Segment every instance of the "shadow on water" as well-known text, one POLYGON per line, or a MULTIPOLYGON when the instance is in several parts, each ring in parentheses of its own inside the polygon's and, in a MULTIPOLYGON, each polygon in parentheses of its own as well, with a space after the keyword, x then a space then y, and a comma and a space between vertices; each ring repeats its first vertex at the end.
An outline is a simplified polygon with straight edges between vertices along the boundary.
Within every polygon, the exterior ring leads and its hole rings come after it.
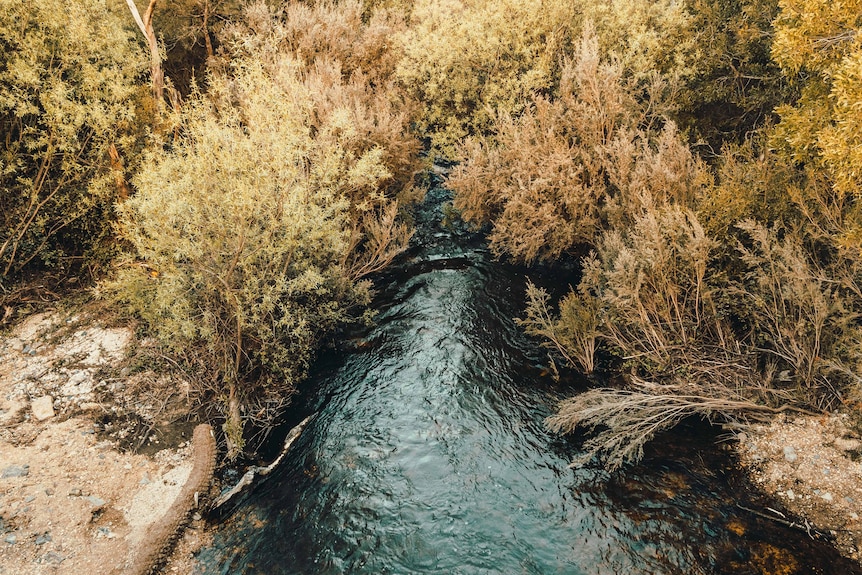
MULTIPOLYGON (((419 248, 378 283, 378 320, 343 349, 322 355, 296 403, 299 413, 318 413, 276 473, 237 508, 217 529, 213 544, 198 555, 206 574, 336 574, 340 573, 539 574, 745 574, 860 573, 825 544, 739 510, 737 502, 759 508, 727 454, 716 447, 714 432, 694 423, 664 436, 649 451, 643 463, 610 475, 594 465, 571 469, 568 462, 578 455, 578 440, 547 433, 542 423, 564 392, 545 374, 546 352, 521 332, 512 319, 523 314, 525 270, 495 262, 474 236, 458 230, 443 230, 433 225, 442 190, 435 190, 420 224, 419 248)), ((545 275, 540 282, 564 288, 567 279, 545 275)))

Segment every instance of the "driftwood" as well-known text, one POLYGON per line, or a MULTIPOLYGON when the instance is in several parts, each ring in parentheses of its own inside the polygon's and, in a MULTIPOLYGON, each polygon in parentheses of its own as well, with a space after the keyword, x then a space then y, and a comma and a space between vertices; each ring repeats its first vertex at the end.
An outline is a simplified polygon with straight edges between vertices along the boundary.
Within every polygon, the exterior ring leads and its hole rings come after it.
POLYGON ((217 450, 212 428, 207 424, 200 424, 194 430, 192 442, 192 450, 193 468, 182 490, 164 516, 148 530, 148 534, 131 565, 123 573, 130 575, 150 575, 157 572, 169 557, 174 544, 187 522, 192 510, 198 505, 200 495, 206 495, 214 472, 217 450))
POLYGON ((267 476, 279 465, 286 455, 292 445, 313 417, 315 415, 310 415, 290 430, 286 437, 280 453, 277 458, 268 465, 264 466, 253 466, 246 472, 235 486, 217 498, 211 509, 213 511, 217 510, 240 493, 253 484, 256 478, 267 476))

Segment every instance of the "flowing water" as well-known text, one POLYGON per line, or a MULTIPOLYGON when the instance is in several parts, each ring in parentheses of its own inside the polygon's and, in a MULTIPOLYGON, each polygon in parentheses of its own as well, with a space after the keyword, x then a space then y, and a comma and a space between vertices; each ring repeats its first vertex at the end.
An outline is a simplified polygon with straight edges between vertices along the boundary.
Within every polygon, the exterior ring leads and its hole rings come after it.
POLYGON ((525 274, 559 292, 567 281, 495 262, 475 235, 438 228, 440 188, 417 217, 421 235, 411 256, 378 282, 376 324, 358 334, 349 346, 323 355, 296 401, 296 418, 317 413, 278 471, 243 501, 220 525, 213 544, 198 556, 207 574, 536 574, 859 573, 821 541, 742 511, 736 503, 763 508, 733 467, 730 456, 717 447, 715 433, 693 424, 662 437, 643 462, 611 475, 592 464, 571 469, 569 462, 578 455, 578 440, 549 433, 542 423, 560 397, 578 391, 576 383, 557 384, 546 373, 547 355, 537 342, 526 337, 512 319, 523 314, 525 274))

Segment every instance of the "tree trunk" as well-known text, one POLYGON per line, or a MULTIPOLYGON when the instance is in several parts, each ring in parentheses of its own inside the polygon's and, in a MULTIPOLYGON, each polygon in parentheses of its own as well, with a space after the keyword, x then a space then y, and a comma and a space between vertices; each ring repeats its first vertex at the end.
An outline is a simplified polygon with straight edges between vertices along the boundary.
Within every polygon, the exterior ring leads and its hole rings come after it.
POLYGON ((127 0, 128 5, 137 25, 144 35, 147 41, 150 50, 152 86, 153 96, 160 111, 164 108, 164 88, 165 82, 157 40, 152 23, 152 19, 156 4, 158 0, 150 0, 148 7, 142 18, 133 0, 127 0))

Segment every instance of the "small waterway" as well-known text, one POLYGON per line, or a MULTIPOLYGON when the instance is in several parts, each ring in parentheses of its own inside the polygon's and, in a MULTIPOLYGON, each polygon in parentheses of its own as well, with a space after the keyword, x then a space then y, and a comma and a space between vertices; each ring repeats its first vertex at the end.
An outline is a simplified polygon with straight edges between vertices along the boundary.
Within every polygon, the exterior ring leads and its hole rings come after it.
POLYGON ((355 334, 348 346, 323 354, 295 402, 295 419, 317 413, 278 471, 240 503, 215 531, 214 543, 198 556, 206 574, 735 574, 853 574, 861 571, 825 544, 739 509, 738 503, 759 509, 768 504, 751 492, 711 430, 693 424, 665 435, 650 448, 644 462, 610 475, 595 464, 572 468, 568 465, 578 454, 579 438, 549 434, 542 422, 560 398, 577 391, 579 382, 555 382, 547 373, 547 353, 518 327, 512 318, 523 315, 526 275, 549 288, 565 289, 566 279, 496 262, 476 235, 440 228, 440 202, 447 192, 436 188, 418 217, 417 247, 378 283, 376 324, 355 334))

